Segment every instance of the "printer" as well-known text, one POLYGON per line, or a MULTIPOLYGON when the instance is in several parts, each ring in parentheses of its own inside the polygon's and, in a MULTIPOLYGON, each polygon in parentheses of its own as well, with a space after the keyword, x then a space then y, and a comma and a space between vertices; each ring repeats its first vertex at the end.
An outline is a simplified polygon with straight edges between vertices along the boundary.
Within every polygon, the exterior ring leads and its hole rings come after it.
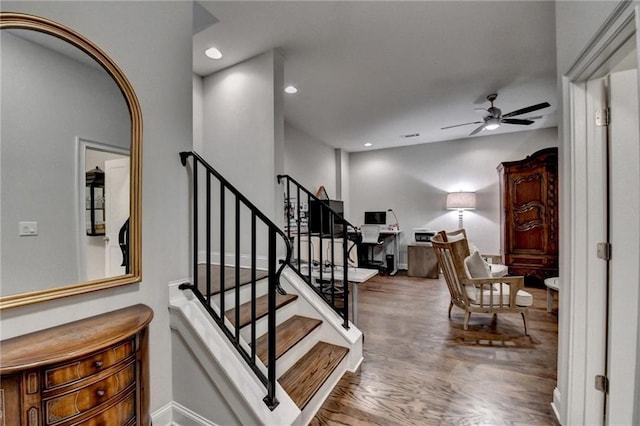
POLYGON ((414 228, 412 231, 412 244, 419 245, 426 245, 431 246, 431 238, 436 235, 436 231, 431 230, 426 228, 414 228))

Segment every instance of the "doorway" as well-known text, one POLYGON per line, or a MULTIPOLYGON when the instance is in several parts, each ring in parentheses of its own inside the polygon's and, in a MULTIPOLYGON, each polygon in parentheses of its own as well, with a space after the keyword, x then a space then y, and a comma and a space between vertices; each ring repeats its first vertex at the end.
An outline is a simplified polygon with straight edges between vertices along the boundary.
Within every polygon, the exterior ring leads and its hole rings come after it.
POLYGON ((111 145, 82 138, 78 138, 77 197, 78 263, 78 275, 81 281, 97 280, 125 274, 125 269, 118 238, 119 231, 128 219, 130 208, 130 174, 129 169, 130 159, 128 150, 111 145), (96 168, 104 172, 104 214, 102 218, 104 225, 104 232, 99 235, 91 235, 86 232, 88 218, 86 196, 86 172, 96 168))
POLYGON ((626 15, 621 15, 620 19, 611 23, 582 55, 563 79, 563 89, 566 103, 562 169, 566 181, 562 221, 566 224, 561 275, 564 283, 560 311, 558 387, 554 393, 553 405, 562 424, 638 424, 638 393, 640 388, 638 350, 639 320, 638 316, 640 273, 637 256, 640 252, 640 220, 637 212, 640 207, 640 126, 638 122, 638 61, 635 22, 626 15), (602 380, 601 390, 597 389, 598 375, 609 380, 602 380), (603 43, 607 46, 606 52, 600 48, 603 43))

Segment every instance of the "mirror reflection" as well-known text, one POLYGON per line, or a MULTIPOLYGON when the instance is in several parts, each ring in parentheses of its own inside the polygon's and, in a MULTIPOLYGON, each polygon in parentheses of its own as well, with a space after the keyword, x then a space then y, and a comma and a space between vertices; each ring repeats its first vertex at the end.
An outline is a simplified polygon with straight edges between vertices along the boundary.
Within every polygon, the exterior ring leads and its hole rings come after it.
POLYGON ((0 296, 43 290, 126 274, 131 255, 128 249, 128 222, 131 210, 130 181, 131 119, 125 98, 114 80, 97 62, 73 45, 47 34, 19 29, 2 29, 0 41, 2 53, 1 70, 0 200, 1 235, 0 260, 0 296), (98 168, 103 173, 101 182, 91 180, 90 172, 98 168))

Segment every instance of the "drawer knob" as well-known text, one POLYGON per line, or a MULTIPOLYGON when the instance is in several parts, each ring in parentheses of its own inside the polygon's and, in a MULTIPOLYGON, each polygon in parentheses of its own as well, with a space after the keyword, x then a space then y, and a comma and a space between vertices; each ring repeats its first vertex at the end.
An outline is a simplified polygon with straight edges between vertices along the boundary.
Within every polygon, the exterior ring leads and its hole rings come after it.
POLYGON ((103 362, 101 361, 96 361, 94 364, 96 368, 101 368, 103 366, 103 362))
POLYGON ((105 395, 105 391, 103 390, 98 390, 96 393, 97 396, 99 397, 103 397, 105 395))

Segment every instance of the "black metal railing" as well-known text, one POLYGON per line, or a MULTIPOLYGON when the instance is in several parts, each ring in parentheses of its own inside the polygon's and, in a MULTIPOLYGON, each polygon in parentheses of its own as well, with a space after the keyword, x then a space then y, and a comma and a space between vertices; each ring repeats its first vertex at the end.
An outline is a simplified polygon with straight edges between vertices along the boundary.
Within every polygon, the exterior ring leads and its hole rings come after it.
POLYGON ((284 293, 279 282, 282 271, 292 257, 291 243, 285 233, 200 156, 194 152, 180 152, 181 164, 186 167, 188 158, 193 157, 191 174, 193 207, 193 283, 185 283, 179 288, 191 290, 266 388, 267 394, 264 401, 272 411, 278 404, 275 393, 276 387, 276 292, 284 293), (256 267, 260 257, 266 260, 266 277, 268 281, 267 304, 267 327, 268 351, 266 363, 266 373, 256 360, 256 323, 258 319, 257 304, 257 283, 265 271, 256 267), (241 335, 242 324, 240 310, 242 280, 240 275, 247 275, 250 288, 250 319, 246 326, 250 326, 250 335, 241 335), (285 249, 278 268, 278 235, 285 249), (225 313, 231 300, 234 305, 234 315, 228 317, 225 313), (211 258, 215 245, 218 250, 218 262, 211 258), (215 195, 218 201, 217 209, 212 210, 212 202, 215 195), (205 240, 201 242, 199 233, 204 225, 205 240), (204 189, 199 186, 199 178, 205 179, 204 189), (200 198, 204 199, 204 206, 199 203, 200 198), (231 198, 231 203, 227 204, 227 198, 231 198), (217 184, 211 183, 214 178, 217 184), (214 271, 219 275, 215 278, 214 271), (204 250, 204 256, 199 255, 204 250))
POLYGON ((359 234, 348 231, 356 229, 343 217, 342 211, 336 211, 329 200, 322 200, 305 188, 293 178, 287 175, 277 175, 278 183, 284 183, 285 221, 285 233, 294 243, 293 259, 290 263, 291 268, 343 318, 343 327, 349 329, 349 296, 348 281, 349 267, 356 267, 358 260, 353 258, 356 251, 352 250, 356 245, 359 234))

